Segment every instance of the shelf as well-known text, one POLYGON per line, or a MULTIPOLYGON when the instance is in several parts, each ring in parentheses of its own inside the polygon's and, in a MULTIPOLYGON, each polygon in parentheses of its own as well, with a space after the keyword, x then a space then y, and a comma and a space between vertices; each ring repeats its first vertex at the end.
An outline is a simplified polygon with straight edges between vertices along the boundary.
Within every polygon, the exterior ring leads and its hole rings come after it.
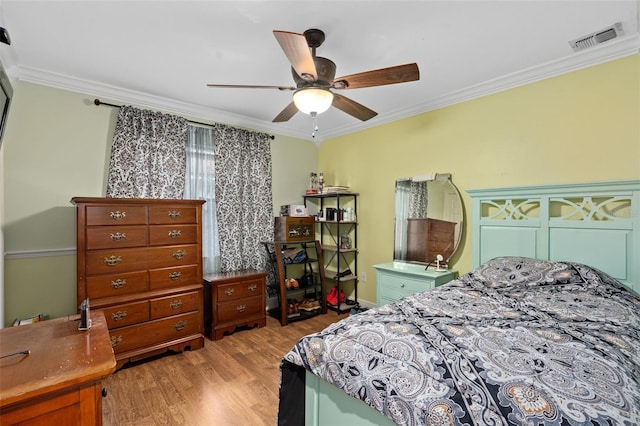
POLYGON ((278 307, 268 310, 269 314, 279 319, 282 326, 294 321, 302 320, 320 314, 326 313, 324 263, 320 243, 314 239, 309 241, 288 241, 262 242, 267 251, 275 284, 270 286, 275 292, 278 299, 278 307), (287 315, 289 300, 296 299, 300 302, 308 298, 320 301, 320 308, 312 311, 299 310, 298 315, 287 315), (286 248, 295 248, 297 247, 304 248, 308 256, 304 261, 285 263, 282 252, 286 248), (305 275, 313 274, 313 285, 303 285, 296 288, 286 288, 286 279, 293 278, 299 281, 301 273, 305 275), (286 270, 289 268, 298 266, 298 269, 286 270), (300 272, 301 266, 304 266, 304 272, 300 272))
POLYGON ((334 245, 328 245, 326 244, 321 246, 323 250, 327 251, 331 251, 344 253, 353 252, 358 252, 357 248, 348 248, 350 249, 342 248, 338 247, 334 245))
POLYGON ((359 306, 358 304, 354 304, 352 305, 345 303, 340 303, 340 305, 339 306, 333 305, 327 303, 327 308, 333 311, 335 311, 339 314, 343 313, 350 312, 352 308, 359 306))
POLYGON ((353 306, 358 306, 358 242, 357 237, 358 219, 357 202, 358 194, 353 192, 335 192, 337 193, 313 194, 307 194, 303 195, 305 207, 311 207, 308 212, 311 214, 333 210, 338 212, 338 215, 323 214, 324 218, 328 217, 336 220, 316 220, 316 230, 323 253, 324 271, 327 287, 335 286, 339 290, 354 291, 350 296, 354 300, 354 305, 343 304, 339 307, 333 306, 327 308, 341 313, 350 311, 353 306), (342 277, 337 277, 338 271, 348 271, 352 273, 342 277), (343 243, 350 248, 342 248, 343 243), (344 218, 354 220, 340 220, 344 218))
MULTIPOLYGON (((287 318, 287 322, 292 322, 304 320, 327 312, 322 312, 322 308, 314 311, 307 311, 301 310, 297 316, 293 316, 285 315, 287 318)), ((280 319, 282 315, 279 308, 274 308, 267 311, 268 314, 275 318, 280 319)))
POLYGON ((347 192, 334 192, 334 193, 312 194, 307 194, 303 195, 303 198, 327 198, 344 197, 355 196, 359 195, 357 193, 347 192))

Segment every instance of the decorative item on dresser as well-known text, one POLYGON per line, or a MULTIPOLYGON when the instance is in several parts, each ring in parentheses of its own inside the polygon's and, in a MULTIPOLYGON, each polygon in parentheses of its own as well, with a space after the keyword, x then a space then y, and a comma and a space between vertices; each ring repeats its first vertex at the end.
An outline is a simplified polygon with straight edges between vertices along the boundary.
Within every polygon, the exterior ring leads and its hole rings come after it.
POLYGON ((204 316, 206 335, 213 340, 221 339, 226 333, 231 334, 239 327, 244 326, 266 327, 265 288, 265 278, 268 273, 250 270, 227 272, 208 274, 204 276, 205 307, 204 316))
POLYGON ((2 346, 0 365, 2 377, 0 381, 0 424, 5 425, 102 425, 102 398, 106 393, 101 383, 115 370, 116 364, 104 315, 99 311, 92 311, 91 316, 91 328, 85 331, 78 331, 79 318, 59 318, 16 327, 8 327, 0 330, 0 339, 2 346))
POLYGON ((86 297, 90 299, 92 309, 103 309, 106 317, 112 345, 119 368, 125 363, 170 350, 181 351, 188 348, 197 349, 203 347, 202 227, 201 218, 203 200, 135 199, 76 197, 71 200, 76 205, 77 233, 77 299, 79 305, 86 297))

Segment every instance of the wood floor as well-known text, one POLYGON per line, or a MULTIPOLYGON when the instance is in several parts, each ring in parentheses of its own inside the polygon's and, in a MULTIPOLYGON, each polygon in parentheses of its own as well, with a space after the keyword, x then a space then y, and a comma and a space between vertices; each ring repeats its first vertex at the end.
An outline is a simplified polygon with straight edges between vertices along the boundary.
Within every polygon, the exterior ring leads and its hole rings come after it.
POLYGON ((148 360, 119 370, 106 380, 107 397, 103 399, 103 422, 105 426, 140 425, 219 425, 223 426, 246 425, 275 425, 278 407, 279 365, 282 356, 303 336, 320 330, 346 316, 331 312, 282 327, 276 319, 267 316, 267 327, 241 331, 216 341, 205 339, 205 348, 148 360))

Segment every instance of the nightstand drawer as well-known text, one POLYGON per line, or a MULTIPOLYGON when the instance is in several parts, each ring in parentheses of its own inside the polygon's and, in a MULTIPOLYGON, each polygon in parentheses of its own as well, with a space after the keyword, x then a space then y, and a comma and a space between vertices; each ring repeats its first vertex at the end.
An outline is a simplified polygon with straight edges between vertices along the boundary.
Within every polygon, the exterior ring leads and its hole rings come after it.
POLYGON ((257 315, 265 315, 261 311, 262 305, 261 296, 255 296, 257 297, 238 299, 238 300, 218 304, 216 313, 218 321, 218 324, 222 325, 229 322, 236 322, 241 321, 245 318, 251 317, 257 315))

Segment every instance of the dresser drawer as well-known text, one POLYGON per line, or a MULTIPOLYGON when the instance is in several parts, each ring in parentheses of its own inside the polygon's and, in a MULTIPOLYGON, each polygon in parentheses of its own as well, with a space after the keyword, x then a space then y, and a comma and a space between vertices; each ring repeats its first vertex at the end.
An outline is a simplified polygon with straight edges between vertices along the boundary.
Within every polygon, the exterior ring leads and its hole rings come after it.
POLYGON ((175 205, 167 205, 163 206, 149 206, 149 224, 184 224, 189 223, 193 224, 197 223, 197 210, 195 207, 175 205))
POLYGON ((237 322, 243 319, 257 315, 263 315, 262 308, 262 301, 260 296, 238 299, 237 300, 220 303, 215 307, 218 327, 219 326, 229 322, 237 322))
POLYGON ((104 314, 106 319, 108 328, 110 329, 122 327, 147 321, 149 320, 149 304, 146 300, 143 301, 115 306, 103 309, 104 314))
POLYGON ((93 275, 127 272, 157 268, 164 266, 169 266, 173 267, 190 265, 199 263, 200 252, 197 245, 180 245, 182 246, 142 248, 114 249, 98 250, 87 252, 86 261, 86 268, 93 275))
POLYGON ((110 332, 111 341, 113 349, 116 354, 154 344, 158 344, 198 333, 201 331, 199 311, 175 316, 112 330, 110 332))
POLYGON ((393 302, 404 297, 409 296, 416 293, 415 291, 409 291, 402 288, 396 287, 388 287, 383 285, 380 289, 380 294, 378 295, 379 299, 384 300, 388 303, 393 302))
POLYGON ((142 206, 112 205, 106 205, 102 206, 86 206, 86 226, 117 225, 145 225, 147 222, 147 211, 146 207, 142 206))
POLYGON ((150 245, 165 245, 188 244, 193 244, 198 242, 198 229, 197 225, 154 225, 149 228, 149 241, 150 245))
POLYGON ((87 297, 93 299, 139 293, 148 290, 148 275, 146 271, 141 272, 125 273, 120 274, 91 277, 87 277, 87 297))
POLYGON ((406 276, 389 274, 380 271, 379 277, 380 277, 382 286, 386 289, 396 289, 409 292, 411 294, 426 291, 434 288, 434 284, 433 280, 422 278, 420 279, 406 276))
POLYGON ((260 295, 265 292, 264 285, 264 279, 257 279, 245 281, 241 283, 242 297, 251 297, 255 296, 260 295))
POLYGON ((148 242, 148 234, 146 226, 115 226, 113 227, 98 227, 86 229, 86 246, 87 250, 111 248, 118 248, 146 246, 148 242))
POLYGON ((191 266, 156 269, 149 271, 150 279, 150 289, 155 290, 182 286, 200 283, 200 278, 197 278, 197 273, 198 269, 197 265, 189 265, 191 266))
POLYGON ((199 310, 202 304, 201 290, 159 298, 153 299, 150 301, 151 311, 151 319, 161 318, 186 312, 195 311, 199 310))

